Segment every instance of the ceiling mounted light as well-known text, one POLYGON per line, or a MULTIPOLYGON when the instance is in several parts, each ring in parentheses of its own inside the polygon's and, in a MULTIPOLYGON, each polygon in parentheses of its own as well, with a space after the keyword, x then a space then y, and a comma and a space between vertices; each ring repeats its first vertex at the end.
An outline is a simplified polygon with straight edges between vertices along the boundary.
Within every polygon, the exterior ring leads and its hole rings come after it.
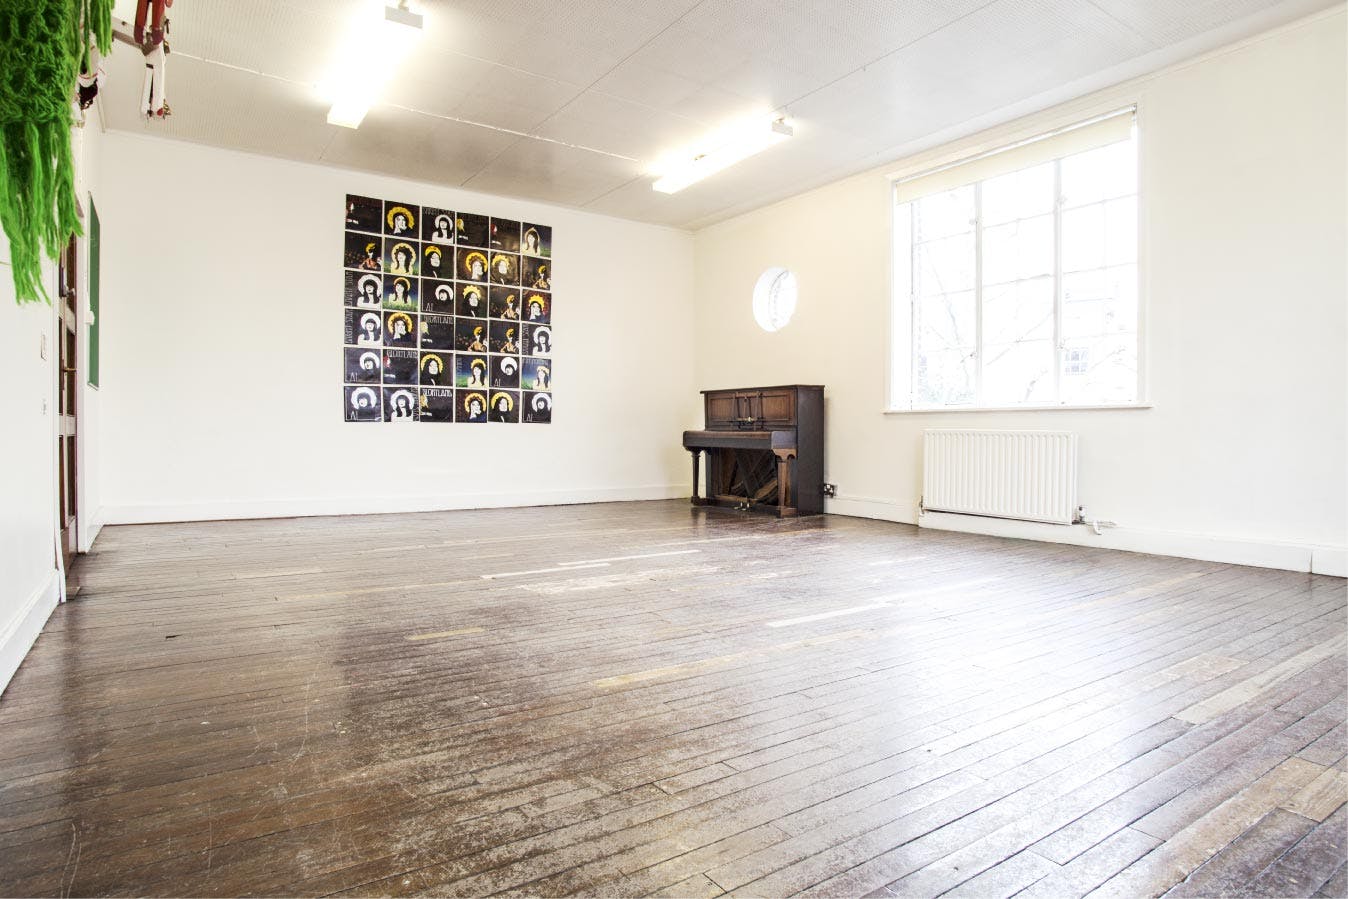
POLYGON ((708 137, 696 146, 666 157, 651 168, 659 177, 652 186, 655 191, 672 194, 787 139, 793 135, 793 127, 782 117, 771 118, 759 117, 730 127, 708 137))
POLYGON ((332 103, 327 119, 328 123, 353 129, 358 127, 373 103, 377 101, 396 69, 421 36, 423 29, 423 16, 409 10, 406 0, 402 0, 396 5, 383 6, 382 19, 376 20, 364 10, 343 43, 330 77, 323 85, 323 92, 332 103))

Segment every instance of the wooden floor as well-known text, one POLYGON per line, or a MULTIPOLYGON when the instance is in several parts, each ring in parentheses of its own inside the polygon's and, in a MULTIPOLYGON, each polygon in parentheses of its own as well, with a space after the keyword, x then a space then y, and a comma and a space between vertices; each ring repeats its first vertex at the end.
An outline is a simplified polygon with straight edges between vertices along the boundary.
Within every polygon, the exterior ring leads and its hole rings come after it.
POLYGON ((0 702, 0 895, 434 895, 758 896, 1344 896, 1345 874, 1345 581, 1335 578, 937 532, 840 516, 780 522, 664 502, 467 512, 106 528, 83 565, 84 593, 58 610, 0 702))

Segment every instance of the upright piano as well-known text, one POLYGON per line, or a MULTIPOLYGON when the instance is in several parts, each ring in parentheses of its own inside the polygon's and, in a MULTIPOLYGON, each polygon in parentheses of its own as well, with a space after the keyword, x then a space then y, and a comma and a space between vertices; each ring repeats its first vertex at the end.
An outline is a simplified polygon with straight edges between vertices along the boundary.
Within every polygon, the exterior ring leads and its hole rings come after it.
POLYGON ((823 387, 819 385, 788 385, 780 386, 704 391, 705 429, 684 431, 682 444, 692 455, 693 479, 692 503, 772 513, 782 517, 823 513, 823 387), (699 496, 700 461, 706 453, 707 497, 699 496))

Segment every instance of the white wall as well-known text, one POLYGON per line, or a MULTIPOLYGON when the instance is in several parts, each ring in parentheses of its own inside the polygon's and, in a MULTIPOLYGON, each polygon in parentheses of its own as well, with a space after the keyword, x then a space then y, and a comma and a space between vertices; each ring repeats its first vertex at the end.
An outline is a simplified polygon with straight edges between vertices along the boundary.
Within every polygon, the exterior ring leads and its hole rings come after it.
POLYGON ((697 406, 692 377, 692 238, 683 232, 518 200, 121 133, 105 135, 106 180, 99 206, 103 227, 103 314, 101 493, 107 522, 384 511, 687 496, 687 462, 678 438, 697 406), (552 425, 349 424, 342 419, 342 205, 347 192, 539 222, 553 226, 555 264, 555 407, 552 425))
MULTIPOLYGON (((8 242, 0 231, 0 376, 10 396, 0 448, 0 690, 4 689, 62 595, 63 587, 58 555, 58 466, 56 454, 58 323, 55 306, 41 303, 16 306, 8 242)), ((99 170, 100 128, 96 110, 91 110, 87 128, 73 132, 77 190, 81 204, 96 184, 99 170)), ((56 298, 56 265, 48 260, 42 270, 50 297, 56 298)))
MULTIPOLYGON (((11 399, 6 416, 4 439, 0 444, 0 690, 6 685, 58 600, 60 592, 56 552, 57 513, 55 451, 55 317, 53 307, 41 303, 16 307, 7 242, 0 232, 0 342, 0 368, 11 399), (41 358, 40 346, 45 341, 48 358, 41 358)), ((55 284, 52 266, 45 267, 49 289, 55 284)))
POLYGON ((816 190, 701 231, 696 235, 698 333, 697 382, 699 388, 792 382, 824 383, 827 397, 827 479, 840 485, 831 511, 914 522, 919 515, 922 430, 931 426, 1073 430, 1081 434, 1081 497, 1091 514, 1123 526, 1098 538, 1085 528, 1015 527, 1007 533, 1257 564, 1348 574, 1347 539, 1345 315, 1345 15, 1341 9, 949 146, 816 190), (889 303, 890 173, 921 168, 1134 101, 1139 105, 1146 356, 1151 410, 885 414, 886 336, 889 303), (750 293, 760 271, 774 264, 796 271, 802 298, 794 321, 775 335, 761 332, 752 319, 750 293))

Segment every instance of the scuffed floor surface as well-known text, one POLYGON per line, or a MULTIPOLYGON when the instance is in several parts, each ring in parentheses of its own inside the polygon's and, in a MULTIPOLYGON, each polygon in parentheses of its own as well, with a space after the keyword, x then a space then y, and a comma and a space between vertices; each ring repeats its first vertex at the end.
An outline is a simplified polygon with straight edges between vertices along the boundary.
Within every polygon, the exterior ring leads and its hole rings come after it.
POLYGON ((83 565, 81 597, 58 609, 0 703, 0 894, 30 896, 433 895, 766 896, 1341 896, 1345 895, 1345 581, 1335 578, 938 532, 837 516, 784 522, 658 502, 385 516, 108 527, 83 565))

